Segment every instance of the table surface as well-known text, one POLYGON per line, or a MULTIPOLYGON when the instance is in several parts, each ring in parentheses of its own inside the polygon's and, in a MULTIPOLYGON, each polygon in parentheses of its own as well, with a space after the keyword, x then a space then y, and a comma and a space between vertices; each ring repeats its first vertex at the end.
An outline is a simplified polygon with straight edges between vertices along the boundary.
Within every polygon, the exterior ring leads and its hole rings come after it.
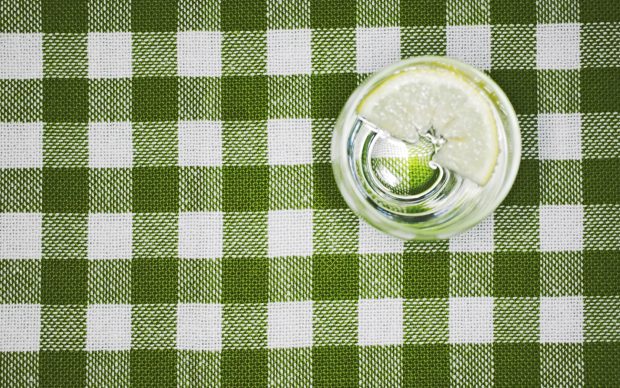
POLYGON ((614 1, 405 0, 341 1, 315 0, 139 0, 3 1, 0 21, 0 386, 193 386, 307 386, 491 385, 612 386, 620 382, 620 155, 620 4, 614 1), (511 193, 495 213, 472 230, 448 241, 402 242, 376 232, 349 211, 335 186, 328 153, 333 122, 349 94, 367 75, 401 58, 428 54, 458 58, 488 72, 512 100, 521 125, 523 149, 520 171, 511 193))

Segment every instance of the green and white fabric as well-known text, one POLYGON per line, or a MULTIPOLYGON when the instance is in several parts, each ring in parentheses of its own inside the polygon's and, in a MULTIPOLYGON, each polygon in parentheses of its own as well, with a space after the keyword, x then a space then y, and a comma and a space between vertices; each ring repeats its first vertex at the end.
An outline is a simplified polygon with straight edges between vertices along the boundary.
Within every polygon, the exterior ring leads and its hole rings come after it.
POLYGON ((0 386, 413 386, 617 386, 620 381, 620 6, 615 0, 444 0, 242 0, 1 0, 0 5, 0 386), (402 242, 376 232, 349 211, 335 186, 328 154, 333 123, 350 92, 369 74, 400 58, 430 54, 457 57, 488 72, 508 94, 519 116, 524 142, 520 172, 510 195, 491 217, 469 232, 447 241, 402 242))

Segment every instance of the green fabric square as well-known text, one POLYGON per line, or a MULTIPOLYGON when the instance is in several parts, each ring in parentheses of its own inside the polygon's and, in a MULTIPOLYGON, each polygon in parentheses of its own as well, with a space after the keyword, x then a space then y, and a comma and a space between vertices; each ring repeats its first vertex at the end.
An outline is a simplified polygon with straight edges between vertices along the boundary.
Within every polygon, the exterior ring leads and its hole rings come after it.
POLYGON ((178 213, 136 213, 133 218, 132 255, 133 258, 166 258, 177 257, 178 253, 178 213))
POLYGON ((517 114, 533 114, 537 113, 537 70, 518 70, 514 69, 508 70, 495 69, 490 72, 491 76, 495 81, 503 90, 510 100, 517 114))
POLYGON ((328 0, 311 0, 310 12, 311 18, 311 25, 313 29, 320 28, 349 28, 356 27, 356 7, 355 0, 346 0, 335 2, 328 0))
POLYGON ((177 284, 178 260, 170 258, 156 258, 138 259, 134 258, 131 262, 131 299, 133 304, 144 304, 173 303, 177 303, 177 284))
POLYGON ((358 377, 361 387, 367 387, 386 386, 391 387, 398 386, 402 386, 402 347, 397 345, 390 345, 386 346, 378 345, 376 346, 366 346, 359 348, 359 375, 358 377))
POLYGON ((228 120, 232 121, 239 120, 265 120, 268 116, 268 88, 266 76, 239 76, 235 77, 223 77, 221 80, 221 107, 223 120, 228 120))
POLYGON ((564 205, 573 204, 580 204, 583 202, 582 195, 583 188, 582 187, 582 160, 542 160, 540 165, 541 169, 540 173, 541 201, 542 204, 560 204, 564 205))
POLYGON ((539 297, 522 297, 516 298, 511 296, 505 298, 495 297, 494 302, 493 322, 494 328, 494 339, 495 343, 534 343, 538 344, 540 340, 539 335, 540 330, 539 297))
POLYGON ((179 120, 221 120, 221 106, 220 102, 221 88, 221 77, 178 77, 179 93, 178 109, 179 113, 179 120))
POLYGON ((268 351, 264 349, 248 350, 226 350, 221 353, 221 382, 222 386, 231 386, 262 387, 267 386, 268 380, 268 370, 267 366, 268 358, 268 351))
MULTIPOLYGON (((511 25, 497 25, 491 27, 491 38, 492 42, 491 59, 493 69, 534 69, 536 66, 536 25, 511 25)), ((511 6, 511 10, 519 8, 511 6)))
POLYGON ((507 197, 503 202, 504 205, 538 205, 540 201, 540 163, 538 160, 526 159, 522 159, 520 165, 518 173, 514 183, 507 197))
POLYGON ((192 259, 179 261, 179 303, 220 303, 222 291, 222 261, 219 259, 214 260, 192 259))
POLYGON ((572 0, 537 0, 536 4, 537 6, 537 23, 542 24, 575 23, 579 22, 579 5, 578 1, 572 0))
POLYGON ((606 67, 608 68, 585 68, 580 71, 581 81, 581 104, 583 113, 594 112, 616 112, 620 111, 620 102, 616 85, 620 84, 620 68, 606 67))
POLYGON ((131 350, 131 386, 150 387, 176 387, 177 381, 176 375, 177 357, 177 352, 174 350, 131 350))
POLYGON ((306 301, 312 299, 312 257, 275 257, 269 259, 269 301, 275 302, 296 301, 306 301))
POLYGON ((447 46, 446 29, 445 25, 439 26, 414 26, 401 28, 401 53, 401 58, 405 58, 413 56, 434 55, 446 55, 447 46))
POLYGON ((269 173, 270 186, 269 205, 269 210, 292 209, 307 209, 312 207, 313 189, 313 167, 310 165, 296 165, 292 166, 283 165, 279 166, 269 166, 269 173))
POLYGON ((39 352, 0 352, 0 365, 3 365, 0 369, 0 385, 6 387, 27 387, 39 384, 39 352))
POLYGON ((177 383, 179 387, 186 388, 192 388, 198 385, 208 387, 213 387, 220 386, 221 352, 207 352, 185 351, 177 351, 177 383))
POLYGON ((494 238, 495 252, 536 252, 539 248, 539 206, 538 204, 529 206, 510 206, 502 205, 495 211, 494 218, 494 238))
POLYGON ((483 1, 471 0, 448 0, 446 6, 446 14, 447 24, 453 26, 470 26, 487 25, 491 23, 490 16, 490 1, 488 0, 483 1))
POLYGON ((345 209, 347 206, 336 184, 331 163, 315 163, 313 166, 313 209, 345 209))
POLYGON ((164 77, 177 75, 177 40, 176 33, 170 32, 146 33, 138 33, 134 32, 132 35, 132 68, 134 77, 164 77))
POLYGON ((515 297, 528 296, 534 297, 539 295, 539 254, 535 252, 521 253, 523 252, 496 252, 494 255, 494 296, 506 297, 511 296, 515 297))
POLYGON ((178 9, 176 0, 132 0, 131 7, 131 24, 133 32, 172 32, 177 31, 177 25, 178 9))
POLYGON ((41 341, 40 345, 42 350, 65 351, 65 350, 78 351, 83 350, 86 344, 87 320, 87 306, 69 306, 65 305, 59 306, 56 305, 50 306, 43 305, 41 312, 41 330, 40 337, 41 341))
POLYGON ((88 214, 55 214, 43 214, 42 255, 43 259, 83 259, 87 258, 88 235, 88 214))
POLYGON ((84 32, 88 32, 88 0, 75 0, 71 1, 61 0, 41 0, 42 12, 42 22, 43 32, 47 33, 56 32, 70 32, 75 33, 84 32))
POLYGON ((180 211, 188 212, 189 211, 218 211, 222 209, 222 169, 217 167, 181 167, 179 181, 179 200, 180 211))
POLYGON ((119 260, 94 260, 89 262, 88 285, 88 300, 90 304, 131 304, 131 260, 121 259, 119 260))
POLYGON ((367 299, 400 298, 403 294, 403 254, 394 253, 392 254, 365 254, 360 256, 359 261, 360 270, 359 273, 359 298, 367 299))
POLYGON ((536 24, 537 18, 536 0, 527 0, 521 1, 517 4, 510 0, 491 0, 490 2, 491 20, 492 24, 536 24))
POLYGON ((40 1, 26 0, 14 0, 4 6, 0 15, 0 32, 5 33, 31 33, 40 32, 42 19, 41 14, 41 5, 40 1))
POLYGON ((167 122, 165 123, 134 123, 132 136, 133 148, 133 165, 139 167, 160 167, 167 166, 172 167, 178 165, 178 136, 177 123, 173 122, 167 122))
POLYGON ((56 260, 42 260, 41 265, 41 303, 54 305, 75 304, 75 305, 86 304, 88 300, 88 261, 83 259, 60 259, 56 260))
POLYGON ((459 384, 465 386, 472 387, 491 386, 493 383, 493 351, 492 344, 459 344, 450 348, 451 366, 451 386, 459 384))
POLYGON ((319 301, 315 300, 313 303, 313 338, 315 349, 319 347, 327 346, 358 345, 358 312, 357 310, 358 300, 330 301, 319 301))
POLYGON ((442 0, 418 0, 414 1, 411 1, 401 4, 400 13, 400 22, 401 26, 442 26, 446 25, 446 1, 442 0))
MULTIPOLYGON (((580 87, 582 75, 584 70, 537 70, 538 86, 538 111, 541 113, 571 113, 580 111, 580 105, 584 107, 583 102, 587 99, 585 91, 585 79, 583 90, 580 87)), ((600 107, 605 103, 599 94, 596 94, 596 106, 600 107)))
POLYGON ((583 251, 558 251, 556 252, 541 252, 541 256, 540 277, 541 295, 554 297, 580 295, 583 295, 583 251))
POLYGON ((312 348, 299 348, 285 349, 278 349, 270 350, 268 360, 269 381, 272 386, 283 387, 290 386, 297 387, 304 386, 308 387, 312 386, 312 348))
POLYGON ((223 167, 223 210, 226 212, 252 212, 267 211, 269 207, 269 166, 245 166, 223 167))
POLYGON ((43 211, 47 213, 87 213, 89 204, 88 191, 88 168, 43 168, 43 211))
POLYGON ((222 45, 222 74, 225 76, 242 76, 265 75, 267 68, 267 39, 266 32, 262 31, 232 31, 223 34, 222 45))
POLYGON ((268 79, 268 98, 269 102, 268 113, 269 118, 307 118, 311 117, 310 75, 291 75, 289 76, 270 76, 268 79))
POLYGON ((424 298, 441 297, 445 298, 449 295, 450 269, 450 257, 448 252, 434 252, 430 253, 418 252, 410 252, 405 254, 403 262, 404 275, 404 279, 403 283, 404 287, 403 292, 405 298, 424 298))
POLYGON ((17 169, 0 169, 0 212, 42 212, 42 170, 37 168, 19 168, 17 169))
POLYGON ((43 130, 43 163, 45 167, 88 167, 89 155, 88 132, 88 124, 84 123, 77 124, 59 123, 45 123, 43 130))
POLYGON ((583 350, 585 379, 585 386, 596 387, 612 386, 617 385, 620 380, 620 368, 617 366, 620 359, 620 344, 616 342, 612 343, 586 343, 583 350))
POLYGON ((56 387, 60 388, 71 387, 84 387, 86 380, 86 352, 80 351, 41 351, 39 354, 39 386, 52 388, 56 387))
POLYGON ((494 370, 494 385, 500 387, 528 386, 532 387, 540 385, 539 370, 539 344, 493 344, 494 370))
POLYGON ((89 31, 94 32, 122 32, 131 30, 131 0, 91 0, 89 3, 89 31))
POLYGON ((266 30, 267 26, 267 6, 265 0, 245 0, 241 9, 239 2, 234 0, 221 0, 221 27, 223 31, 253 31, 266 30))
POLYGON ((357 3, 357 25, 360 27, 378 27, 399 26, 399 0, 368 0, 357 3))
POLYGON ((580 0, 579 4, 580 16, 580 21, 583 23, 610 22, 616 22, 620 21, 620 9, 615 2, 606 0, 580 0))
POLYGON ((89 113, 90 121, 97 122, 130 121, 131 116, 131 79, 91 79, 89 82, 89 113))
POLYGON ((607 295, 609 296, 620 295, 620 282, 617 280, 620 279, 620 251, 608 251, 598 250, 596 251, 584 251, 583 275, 584 289, 584 294, 591 296, 602 296, 607 295))
POLYGON ((312 118, 335 118, 338 116, 349 96, 357 86, 357 76, 353 73, 347 73, 345 74, 333 74, 313 75, 311 79, 312 97, 312 118))
POLYGON ((266 303, 268 300, 269 288, 269 259, 260 257, 250 258, 225 258, 222 261, 222 299, 223 303, 266 303))
POLYGON ((223 306, 222 342, 224 350, 235 349, 264 349, 267 345, 267 335, 268 311, 266 302, 257 304, 227 304, 223 306))
POLYGON ((541 372, 540 370, 541 386, 545 387, 552 386, 572 386, 577 384, 584 385, 584 345, 580 343, 544 343, 540 345, 540 354, 541 372))
POLYGON ((137 77, 132 79, 132 121, 177 121, 177 77, 137 77))
POLYGON ((446 344, 430 344, 426 345, 408 345, 403 348, 403 385, 409 387, 431 387, 448 386, 450 383, 450 346, 446 344))
POLYGON ((345 253, 354 254, 358 253, 359 247, 359 239, 358 235, 359 227, 359 219, 350 209, 324 211, 320 210, 314 210, 313 215, 313 252, 317 254, 340 254, 345 253))
POLYGON ((312 32, 312 70, 313 74, 335 73, 353 73, 356 69, 356 31, 353 27, 346 29, 314 29, 312 32))
POLYGON ((88 76, 88 49, 87 34, 45 34, 43 37, 43 67, 44 77, 75 78, 88 76))
POLYGON ((91 213, 127 213, 132 211, 132 170, 128 168, 89 168, 89 208, 91 213))
POLYGON ((132 323, 132 333, 131 343, 132 349, 151 350, 155 350, 174 349, 176 344, 176 328, 177 318, 176 314, 177 308, 177 304, 161 304, 161 300, 159 304, 139 305, 134 304, 132 307, 131 317, 132 323))
POLYGON ((517 120, 518 118, 521 133, 522 147, 522 151, 521 160, 530 159, 536 159, 539 157, 538 132, 538 118, 536 114, 532 114, 528 115, 517 115, 517 120))
POLYGON ((598 23, 594 24, 583 24, 580 31, 580 68, 603 67, 620 67, 620 35, 618 31, 620 27, 618 23, 614 24, 610 23, 598 23))
POLYGON ((313 260, 313 300, 349 300, 358 298, 358 280, 359 260, 357 255, 351 254, 333 254, 329 255, 314 255, 313 260))
POLYGON ((55 78, 43 79, 43 120, 46 122, 76 122, 87 123, 89 120, 89 109, 88 79, 55 78))
POLYGON ((493 260, 492 253, 488 252, 452 252, 450 255, 450 296, 457 297, 480 297, 493 295, 493 260))
POLYGON ((268 221, 267 216, 267 212, 252 212, 230 213, 224 213, 223 253, 225 257, 242 257, 246 258, 265 257, 268 251, 267 232, 268 221))
POLYGON ((294 1, 267 1, 267 28, 270 30, 279 30, 302 29, 310 28, 310 12, 308 12, 311 0, 296 0, 294 1))
POLYGON ((359 360, 357 346, 326 346, 324 347, 317 347, 313 348, 312 362, 313 380, 314 387, 358 387, 358 368, 359 360))
POLYGON ((268 148, 267 123, 264 121, 243 121, 239 122, 223 122, 222 141, 223 164, 226 166, 244 166, 268 165, 268 148))
POLYGON ((43 115, 43 80, 24 80, 20 79, 4 80, 0 80, 0 119, 4 122, 33 122, 42 121, 43 115))
POLYGON ((336 119, 312 119, 312 147, 313 163, 331 163, 331 143, 332 135, 336 119))
POLYGON ((178 7, 179 16, 178 27, 179 31, 217 31, 221 30, 221 19, 220 0, 180 0, 178 7))
POLYGON ((0 282, 3 286, 0 289, 0 304, 39 304, 41 293, 41 260, 19 260, 0 260, 0 282))
POLYGON ((614 158, 612 159, 587 159, 582 162, 583 174, 583 198, 585 204, 620 204, 620 185, 616 184, 610 184, 610 182, 620 182, 620 158, 614 158))
POLYGON ((99 352, 87 352, 86 379, 86 386, 105 386, 109 387, 114 386, 118 387, 123 386, 129 386, 130 382, 130 351, 103 351, 99 352))
POLYGON ((585 211, 583 224, 584 228, 584 250, 619 250, 617 235, 608 231, 613 230, 620 230, 620 208, 616 205, 597 205, 593 206, 584 206, 585 211))
POLYGON ((407 344, 432 344, 447 343, 449 338, 449 302, 447 298, 431 298, 427 299, 406 299, 404 303, 404 342, 407 344))
POLYGON ((133 169, 133 208, 134 212, 142 212, 146 213, 155 212, 174 212, 178 211, 178 167, 137 167, 133 169))

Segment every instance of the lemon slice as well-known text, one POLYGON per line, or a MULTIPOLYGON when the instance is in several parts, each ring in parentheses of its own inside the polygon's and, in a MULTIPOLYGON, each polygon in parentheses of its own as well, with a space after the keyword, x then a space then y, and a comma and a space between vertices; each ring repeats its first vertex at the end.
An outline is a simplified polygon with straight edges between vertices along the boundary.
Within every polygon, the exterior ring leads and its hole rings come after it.
POLYGON ((473 181, 481 186, 485 185, 493 174, 499 154, 498 131, 490 101, 476 85, 459 74, 442 68, 416 68, 398 73, 387 79, 363 99, 358 108, 358 114, 377 127, 395 137, 410 143, 416 143, 420 136, 430 131, 436 136, 441 136, 446 141, 439 148, 433 159, 437 164, 473 181))

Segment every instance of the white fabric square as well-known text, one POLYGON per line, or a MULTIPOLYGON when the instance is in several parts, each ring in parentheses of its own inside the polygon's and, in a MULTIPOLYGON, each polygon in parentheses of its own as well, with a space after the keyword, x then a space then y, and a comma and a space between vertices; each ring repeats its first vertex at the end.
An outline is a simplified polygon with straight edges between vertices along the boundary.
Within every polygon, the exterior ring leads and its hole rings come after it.
POLYGON ((89 214, 88 241, 88 257, 91 259, 130 259, 132 256, 132 213, 120 214, 99 213, 99 214, 89 214))
POLYGON ((213 31, 188 31, 186 32, 177 32, 178 75, 183 76, 195 77, 202 76, 210 76, 214 77, 221 76, 222 72, 222 33, 213 31))
MULTIPOLYGON (((32 34, 0 33, 0 79, 29 79, 42 78, 43 74, 43 34, 38 33, 32 34)), ((8 3, 3 5, 7 7, 8 3)))
POLYGON ((2 304, 0 307, 0 352, 12 352, 35 351, 39 351, 40 339, 41 315, 41 306, 32 304, 12 304, 6 305, 2 304))
POLYGON ((131 305, 89 305, 87 315, 87 326, 86 349, 90 351, 109 350, 131 350, 132 318, 132 309, 131 305))
POLYGON ((177 311, 177 348, 181 350, 194 350, 199 351, 203 350, 214 351, 218 351, 222 349, 222 305, 218 304, 179 304, 177 311))
POLYGON ((467 63, 479 69, 486 70, 490 70, 491 66, 491 27, 488 25, 469 25, 467 26, 447 26, 447 56, 455 58, 467 63))
POLYGON ((581 147, 581 113, 564 114, 555 113, 553 114, 538 114, 538 121, 539 154, 541 159, 546 160, 580 160, 582 156, 581 147))
POLYGON ((307 301, 305 302, 294 302, 268 303, 268 344, 269 348, 288 348, 311 347, 313 344, 313 301, 307 301))
POLYGON ((541 251, 579 251, 583 249, 583 205, 544 205, 540 207, 540 245, 541 251))
POLYGON ((451 252, 492 252, 494 248, 494 241, 493 237, 494 231, 494 226, 493 215, 490 215, 471 229, 449 239, 449 248, 451 252))
POLYGON ((93 122, 89 124, 89 166, 93 168, 113 168, 132 167, 133 157, 132 134, 132 126, 130 122, 93 122))
POLYGON ((580 66, 580 25, 568 23, 566 24, 538 24, 536 36, 536 61, 538 69, 578 69, 580 66))
POLYGON ((269 252, 269 257, 302 256, 308 256, 312 255, 312 233, 313 231, 312 210, 281 210, 277 211, 270 211, 268 215, 268 230, 269 252))
POLYGON ((179 145, 178 143, 179 161, 180 166, 222 166, 222 123, 219 121, 183 121, 178 124, 179 145))
POLYGON ((449 343, 493 343, 493 298, 487 297, 464 297, 462 298, 450 298, 449 302, 450 306, 449 321, 449 343))
POLYGON ((358 340, 360 345, 390 345, 403 343, 403 299, 364 299, 359 301, 358 310, 358 340))
POLYGON ((38 122, 32 123, 0 123, 0 168, 35 168, 42 167, 43 131, 43 124, 38 122))
POLYGON ((287 165, 312 164, 312 127, 311 120, 303 119, 281 119, 279 120, 269 120, 267 124, 268 134, 268 157, 270 165, 287 165))
POLYGON ((180 258, 217 258, 222 257, 223 245, 223 213, 219 212, 183 212, 179 214, 179 227, 178 246, 180 258))
POLYGON ((404 241, 381 232, 376 229, 360 218, 359 225, 359 254, 388 253, 400 253, 404 251, 404 241))
POLYGON ((400 60, 400 27, 384 27, 382 28, 357 28, 356 32, 357 72, 362 73, 371 73, 381 69, 399 60, 400 60))
POLYGON ((0 216, 0 259, 40 259, 42 251, 42 215, 37 213, 2 213, 0 216))
POLYGON ((99 32, 88 34, 88 52, 89 78, 130 78, 132 75, 132 35, 128 32, 99 32))
POLYGON ((299 29, 297 30, 271 30, 267 31, 267 71, 269 75, 311 74, 311 30, 307 29, 299 29))
POLYGON ((540 339, 542 343, 579 343, 583 342, 584 314, 584 304, 583 297, 542 297, 540 301, 540 339))

